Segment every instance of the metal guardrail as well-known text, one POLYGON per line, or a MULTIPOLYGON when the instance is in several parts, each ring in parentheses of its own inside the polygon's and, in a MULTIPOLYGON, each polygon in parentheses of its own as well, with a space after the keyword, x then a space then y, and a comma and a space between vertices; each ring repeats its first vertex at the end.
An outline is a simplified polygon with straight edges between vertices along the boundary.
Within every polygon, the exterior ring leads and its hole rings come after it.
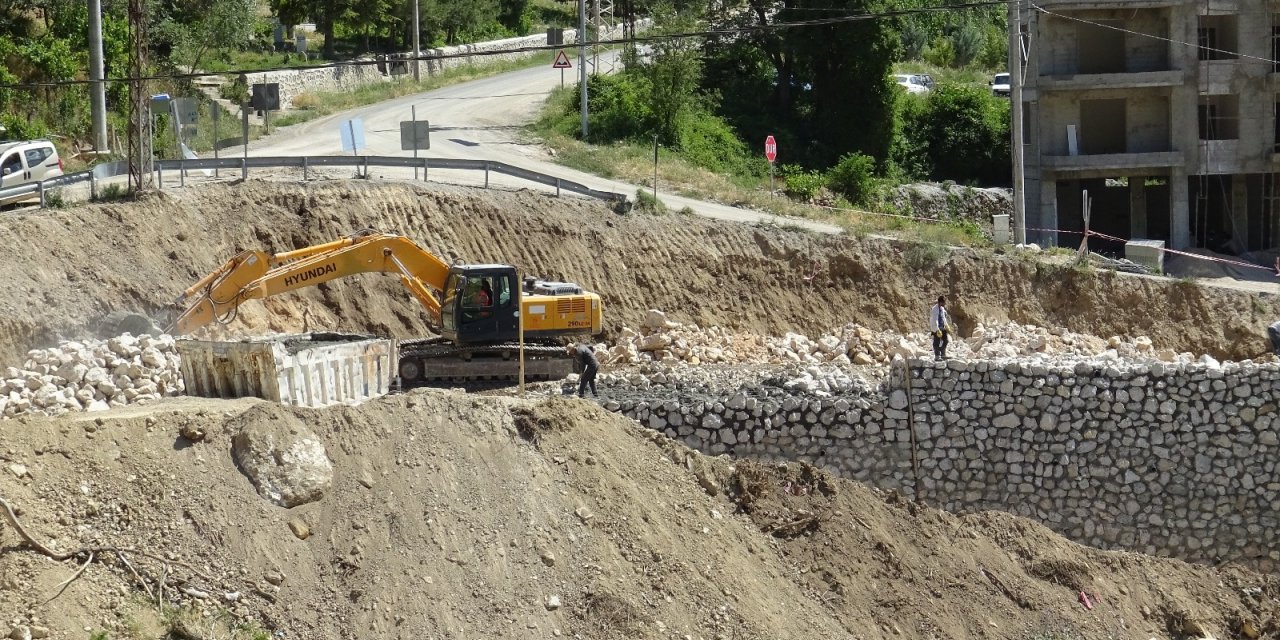
MULTIPOLYGON (((489 173, 498 173, 555 188, 556 196, 566 191, 614 203, 626 202, 626 194, 596 190, 579 183, 497 161, 424 157, 412 158, 389 156, 271 156, 262 157, 217 158, 158 160, 154 162, 158 188, 164 188, 164 172, 178 172, 180 183, 184 184, 187 172, 193 170, 240 170, 242 179, 247 179, 251 168, 302 168, 304 180, 310 168, 333 167, 352 167, 360 169, 363 175, 368 176, 368 167, 422 168, 424 181, 428 180, 431 169, 484 171, 485 177, 485 189, 489 187, 489 173)), ((47 205, 46 196, 49 190, 84 182, 90 182, 91 197, 97 198, 97 180, 128 175, 128 164, 124 160, 96 165, 91 170, 67 174, 38 182, 0 190, 0 201, 37 194, 41 209, 47 205)))

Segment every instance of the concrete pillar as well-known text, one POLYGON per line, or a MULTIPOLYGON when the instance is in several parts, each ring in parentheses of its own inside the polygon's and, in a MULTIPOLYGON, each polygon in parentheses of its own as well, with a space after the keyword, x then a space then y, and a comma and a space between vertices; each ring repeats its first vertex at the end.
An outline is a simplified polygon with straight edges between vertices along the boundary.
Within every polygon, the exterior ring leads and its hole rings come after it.
POLYGON ((1188 176, 1183 168, 1176 168, 1172 171, 1169 181, 1170 204, 1169 217, 1170 240, 1171 248, 1181 250, 1191 248, 1190 207, 1188 176))
POLYGON ((1248 199, 1247 176, 1241 174, 1231 175, 1231 187, 1229 207, 1232 239, 1231 246, 1234 252, 1242 253, 1248 250, 1248 199))
POLYGON ((1042 246, 1047 247, 1058 246, 1058 234, 1054 230, 1058 229, 1057 192, 1056 180, 1042 179, 1039 183, 1039 189, 1040 199, 1038 208, 1039 212, 1039 227, 1045 231, 1036 232, 1042 246))
POLYGON ((1147 202, 1145 186, 1145 177, 1129 177, 1130 215, 1131 224, 1130 235, 1131 239, 1145 239, 1148 235, 1147 212, 1147 202))

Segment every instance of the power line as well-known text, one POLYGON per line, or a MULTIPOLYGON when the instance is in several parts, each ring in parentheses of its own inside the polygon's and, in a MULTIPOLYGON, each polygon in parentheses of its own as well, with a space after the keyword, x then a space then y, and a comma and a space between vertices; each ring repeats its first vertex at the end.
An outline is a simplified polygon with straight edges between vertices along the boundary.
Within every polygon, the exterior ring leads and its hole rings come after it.
POLYGON ((1277 64, 1276 60, 1264 57, 1251 55, 1229 50, 1205 46, 1198 43, 1192 43, 1164 36, 1140 32, 1109 24, 1094 21, 1048 10, 1032 2, 1028 2, 1030 6, 1040 13, 1081 23, 1156 40, 1191 47, 1200 50, 1213 52, 1273 65, 1277 64))
MULTIPOLYGON (((826 26, 916 15, 973 9, 1006 4, 1006 0, 977 0, 970 2, 938 6, 865 13, 769 24, 747 25, 737 27, 602 40, 590 44, 609 45, 642 44, 675 40, 737 35, 816 26, 826 26)), ((386 60, 357 60, 306 65, 252 69, 236 69, 218 72, 201 72, 162 74, 139 77, 104 78, 103 82, 114 83, 140 81, 191 79, 232 75, 245 75, 292 70, 329 69, 338 67, 375 65, 390 62, 413 62, 415 58, 409 55, 386 60)), ((536 45, 502 50, 419 56, 418 61, 442 60, 552 51, 580 45, 536 45)), ((22 89, 49 88, 92 84, 91 80, 72 79, 55 81, 0 84, 0 89, 22 89)))

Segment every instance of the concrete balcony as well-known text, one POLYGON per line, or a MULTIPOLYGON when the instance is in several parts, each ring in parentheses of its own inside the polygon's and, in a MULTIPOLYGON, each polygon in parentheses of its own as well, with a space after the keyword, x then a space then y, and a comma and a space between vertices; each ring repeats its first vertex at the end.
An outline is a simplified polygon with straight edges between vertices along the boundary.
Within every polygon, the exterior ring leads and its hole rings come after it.
POLYGON ((1036 79, 1036 87, 1042 92, 1124 89, 1159 88, 1181 86, 1185 79, 1185 72, 1181 70, 1168 70, 1125 73, 1085 74, 1042 76, 1036 79))
POLYGON ((1106 154, 1080 155, 1041 155, 1041 167, 1058 173, 1079 172, 1141 170, 1155 170, 1182 166, 1184 159, 1184 153, 1176 151, 1159 152, 1106 154))

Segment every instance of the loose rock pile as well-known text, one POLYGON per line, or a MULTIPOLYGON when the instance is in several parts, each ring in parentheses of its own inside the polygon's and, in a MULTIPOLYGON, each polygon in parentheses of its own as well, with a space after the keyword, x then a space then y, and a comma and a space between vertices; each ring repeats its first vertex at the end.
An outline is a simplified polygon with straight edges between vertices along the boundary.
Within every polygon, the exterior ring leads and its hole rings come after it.
POLYGON ((56 347, 32 350, 21 368, 7 367, 0 379, 0 416, 9 418, 29 413, 59 414, 74 411, 97 411, 180 394, 183 389, 173 337, 168 335, 135 337, 126 334, 104 341, 64 342, 56 347))
MULTIPOLYGON (((672 321, 661 311, 651 310, 639 330, 624 329, 618 344, 596 346, 607 364, 631 364, 658 362, 670 365, 682 363, 694 365, 716 363, 786 365, 886 365, 896 356, 910 358, 932 356, 932 337, 923 332, 904 335, 887 331, 875 331, 853 322, 816 339, 794 333, 771 337, 732 333, 720 327, 704 328, 672 321)), ((1190 354, 1180 354, 1168 349, 1157 350, 1148 336, 1103 339, 1062 329, 1007 323, 990 327, 979 324, 970 337, 962 339, 953 336, 947 355, 957 358, 991 360, 1075 360, 1083 358, 1189 363, 1196 359, 1190 354)))

